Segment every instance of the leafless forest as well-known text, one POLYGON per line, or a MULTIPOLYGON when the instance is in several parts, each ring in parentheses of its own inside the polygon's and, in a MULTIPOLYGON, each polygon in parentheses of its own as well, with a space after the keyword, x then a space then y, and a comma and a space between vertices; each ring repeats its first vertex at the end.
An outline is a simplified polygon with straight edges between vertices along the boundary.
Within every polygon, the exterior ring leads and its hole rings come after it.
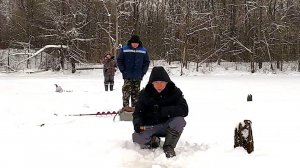
POLYGON ((289 61, 295 61, 300 72, 300 0, 295 0, 0 0, 0 49, 29 47, 31 49, 37 49, 47 45, 60 45, 69 46, 68 51, 61 49, 57 55, 63 60, 69 58, 76 62, 98 62, 105 51, 111 50, 115 55, 121 43, 125 45, 131 34, 138 34, 149 53, 151 59, 163 59, 169 62, 180 60, 184 68, 188 62, 195 62, 199 64, 210 62, 249 62, 253 71, 255 66, 261 66, 263 62, 270 62, 270 69, 276 68, 281 69, 284 62, 289 61))

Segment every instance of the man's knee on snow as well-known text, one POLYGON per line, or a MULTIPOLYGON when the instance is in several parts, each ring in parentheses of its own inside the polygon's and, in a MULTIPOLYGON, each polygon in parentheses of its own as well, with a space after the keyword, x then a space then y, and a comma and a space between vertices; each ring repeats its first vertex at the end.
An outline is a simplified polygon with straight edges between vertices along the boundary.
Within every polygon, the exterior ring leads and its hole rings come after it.
POLYGON ((151 136, 147 136, 147 135, 140 133, 136 133, 136 132, 132 134, 132 138, 133 142, 137 143, 141 145, 147 144, 151 139, 151 136))
POLYGON ((186 126, 186 122, 184 118, 185 117, 173 117, 175 118, 171 118, 169 124, 168 122, 168 126, 172 129, 177 131, 178 132, 182 132, 185 126, 186 126))

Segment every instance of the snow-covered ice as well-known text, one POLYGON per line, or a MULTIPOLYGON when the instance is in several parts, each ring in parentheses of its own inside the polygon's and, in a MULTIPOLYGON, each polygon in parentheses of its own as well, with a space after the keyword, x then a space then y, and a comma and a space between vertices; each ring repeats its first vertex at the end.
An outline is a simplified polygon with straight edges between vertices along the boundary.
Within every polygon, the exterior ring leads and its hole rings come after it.
MULTIPOLYGON (((99 111, 117 110, 122 106, 121 91, 123 81, 119 71, 115 79, 115 85, 113 93, 104 91, 102 70, 78 71, 74 74, 66 72, 42 72, 34 74, 19 73, 5 74, 0 74, 0 99, 1 105, 0 128, 0 167, 7 168, 25 167, 30 168, 56 168, 60 167, 81 168, 85 167, 90 168, 110 167, 121 168, 183 168, 250 167, 281 167, 296 168, 300 167, 299 159, 300 141, 299 103, 300 99, 300 74, 261 74, 216 72, 208 74, 204 74, 180 76, 171 72, 174 68, 169 69, 171 78, 184 94, 189 106, 189 115, 186 119, 187 125, 175 150, 178 156, 168 160, 161 149, 153 150, 142 150, 137 145, 133 144, 131 138, 133 127, 131 122, 113 122, 113 116, 66 116, 70 114, 95 113, 99 111), (234 137, 234 129, 238 122, 249 118, 252 122, 254 142, 254 152, 249 154, 241 148, 233 149, 234 137), (66 90, 72 90, 72 92, 56 93, 54 84, 58 84, 66 90), (253 101, 247 103, 246 99, 248 94, 253 94, 253 101)), ((144 78, 141 87, 145 86, 150 73, 150 69, 144 78)))

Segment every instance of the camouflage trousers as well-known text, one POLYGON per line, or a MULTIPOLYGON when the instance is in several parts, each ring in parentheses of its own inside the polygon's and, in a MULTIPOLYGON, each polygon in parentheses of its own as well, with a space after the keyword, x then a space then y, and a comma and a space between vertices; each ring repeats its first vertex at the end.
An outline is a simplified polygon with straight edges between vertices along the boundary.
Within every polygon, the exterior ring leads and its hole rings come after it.
POLYGON ((138 100, 140 89, 140 85, 141 81, 139 80, 140 81, 126 80, 125 78, 124 83, 122 88, 123 100, 123 107, 125 107, 129 106, 129 100, 131 96, 131 107, 135 107, 135 105, 138 100))

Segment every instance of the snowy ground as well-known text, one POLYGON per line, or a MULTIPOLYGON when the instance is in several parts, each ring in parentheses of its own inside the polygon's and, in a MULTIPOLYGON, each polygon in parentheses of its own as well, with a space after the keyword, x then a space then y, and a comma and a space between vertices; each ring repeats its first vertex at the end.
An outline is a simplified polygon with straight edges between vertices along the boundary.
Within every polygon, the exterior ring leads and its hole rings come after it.
MULTIPOLYGON (((67 114, 92 113, 108 110, 118 110, 121 105, 121 89, 123 81, 118 73, 115 80, 115 90, 111 92, 104 92, 102 70, 93 70, 91 71, 79 71, 74 74, 66 72, 62 73, 44 72, 33 74, 18 73, 8 74, 0 74, 0 100, 1 104, 0 131, 0 168, 57 168, 61 167, 80 168, 98 168, 103 167, 126 168, 157 168, 161 167, 176 168, 205 168, 228 167, 232 168, 249 167, 278 167, 299 168, 300 132, 299 112, 300 92, 300 74, 283 74, 279 75, 271 74, 225 73, 201 74, 194 76, 184 76, 172 75, 171 78, 184 93, 190 108, 190 116, 186 117, 187 125, 176 149, 177 157, 170 159, 166 158, 161 149, 153 151, 139 149, 131 140, 133 129, 131 122, 113 122, 113 116, 102 117, 88 116, 74 117, 67 114), (254 152, 250 155, 241 148, 233 149, 233 138, 235 125, 243 119, 249 119, 253 121, 254 152), (62 88, 72 92, 54 93, 54 84, 60 84, 62 88), (253 102, 245 102, 248 94, 253 94, 253 102)), ((142 86, 147 82, 150 70, 144 79, 142 86)))

